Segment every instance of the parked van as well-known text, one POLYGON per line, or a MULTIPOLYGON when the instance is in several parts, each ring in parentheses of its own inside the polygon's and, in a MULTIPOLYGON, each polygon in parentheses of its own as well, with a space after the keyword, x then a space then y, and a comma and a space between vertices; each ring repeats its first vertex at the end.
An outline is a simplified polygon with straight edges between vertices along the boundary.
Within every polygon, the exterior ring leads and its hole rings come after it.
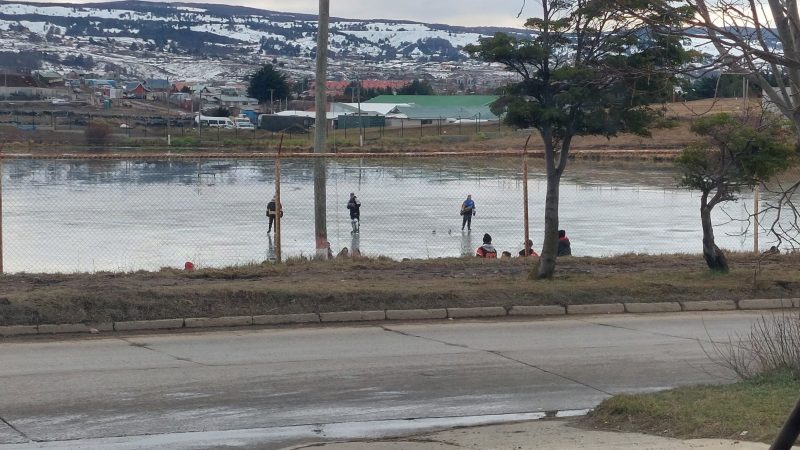
POLYGON ((255 128, 255 127, 251 121, 247 116, 243 115, 239 115, 234 121, 236 128, 241 129, 246 129, 251 130, 255 128))
POLYGON ((195 124, 203 127, 232 129, 236 126, 230 118, 224 117, 195 116, 195 124))

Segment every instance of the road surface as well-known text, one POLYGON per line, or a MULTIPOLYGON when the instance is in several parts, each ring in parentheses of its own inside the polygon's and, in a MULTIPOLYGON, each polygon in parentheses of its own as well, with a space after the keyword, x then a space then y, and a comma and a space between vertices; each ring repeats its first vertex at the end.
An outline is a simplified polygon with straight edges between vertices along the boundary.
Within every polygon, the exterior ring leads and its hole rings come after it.
POLYGON ((203 448, 223 445, 274 448, 311 442, 408 434, 422 430, 578 413, 617 393, 650 391, 685 384, 731 382, 731 373, 709 361, 703 348, 710 349, 708 338, 726 340, 730 334, 746 332, 760 312, 563 317, 546 320, 452 321, 425 323, 380 323, 357 326, 255 329, 247 328, 190 333, 109 335, 100 337, 0 342, 0 449, 15 448, 203 448))

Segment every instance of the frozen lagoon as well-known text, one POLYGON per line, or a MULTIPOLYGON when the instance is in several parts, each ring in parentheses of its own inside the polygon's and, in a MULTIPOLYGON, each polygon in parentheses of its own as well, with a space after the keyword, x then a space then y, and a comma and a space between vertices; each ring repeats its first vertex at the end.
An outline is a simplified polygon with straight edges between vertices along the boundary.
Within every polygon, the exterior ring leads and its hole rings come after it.
MULTIPOLYGON (((271 256, 272 238, 267 232, 265 206, 274 193, 274 160, 125 161, 121 160, 6 160, 2 165, 4 261, 6 272, 124 271, 182 266, 188 259, 200 267, 215 267, 264 261, 271 256)), ((328 162, 327 202, 328 234, 334 253, 343 247, 359 247, 364 255, 384 255, 395 259, 449 257, 475 253, 484 233, 490 233, 499 251, 519 252, 523 239, 521 164, 519 158, 441 160, 443 159, 340 159, 328 162), (471 233, 460 233, 459 206, 470 193, 478 206, 471 233), (360 235, 352 236, 346 204, 350 192, 355 192, 362 202, 360 235)), ((576 256, 602 256, 625 253, 700 253, 701 240, 698 193, 678 189, 674 171, 670 164, 570 162, 561 184, 560 223, 571 239, 576 256)), ((305 159, 282 159, 282 249, 284 258, 314 254, 313 161, 305 159)), ((752 196, 747 192, 739 202, 729 204, 715 216, 717 242, 720 247, 733 250, 753 250, 753 237, 745 224, 728 218, 746 219, 752 208, 752 196)), ((535 249, 540 249, 546 185, 541 161, 531 158, 529 180, 530 227, 535 249)), ((770 247, 769 239, 762 237, 762 247, 770 247)))

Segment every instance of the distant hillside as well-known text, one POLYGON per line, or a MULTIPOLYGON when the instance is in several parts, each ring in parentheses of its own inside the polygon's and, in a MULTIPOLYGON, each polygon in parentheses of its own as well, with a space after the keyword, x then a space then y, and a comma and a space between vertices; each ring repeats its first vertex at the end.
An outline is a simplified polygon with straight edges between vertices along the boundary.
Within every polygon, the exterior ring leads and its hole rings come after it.
MULTIPOLYGON (((208 56, 232 53, 313 57, 315 52, 316 16, 263 10, 238 6, 183 3, 163 3, 136 1, 78 4, 58 3, 0 2, 0 29, 8 34, 5 38, 57 43, 67 38, 91 38, 95 41, 124 42, 132 48, 150 51, 208 56)), ((430 61, 459 61, 466 57, 461 48, 499 30, 492 28, 471 29, 446 25, 392 20, 359 20, 331 18, 331 57, 336 58, 356 58, 375 61, 409 58, 430 61)), ((520 33, 524 30, 504 30, 520 33)))

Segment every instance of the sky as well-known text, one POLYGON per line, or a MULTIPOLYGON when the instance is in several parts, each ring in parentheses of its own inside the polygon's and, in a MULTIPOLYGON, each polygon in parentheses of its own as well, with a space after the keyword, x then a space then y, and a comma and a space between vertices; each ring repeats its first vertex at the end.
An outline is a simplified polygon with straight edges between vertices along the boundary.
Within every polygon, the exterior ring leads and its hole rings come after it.
MULTIPOLYGON (((469 26, 492 26, 521 28, 527 13, 533 15, 531 0, 384 0, 330 0, 331 8, 331 16, 355 19, 400 19, 442 24, 469 26), (521 17, 516 16, 527 2, 521 17)), ((278 11, 318 14, 319 0, 181 0, 187 2, 231 4, 278 11)), ((64 0, 38 0, 50 3, 64 3, 64 0)), ((86 3, 92 0, 81 0, 67 3, 86 3)))

